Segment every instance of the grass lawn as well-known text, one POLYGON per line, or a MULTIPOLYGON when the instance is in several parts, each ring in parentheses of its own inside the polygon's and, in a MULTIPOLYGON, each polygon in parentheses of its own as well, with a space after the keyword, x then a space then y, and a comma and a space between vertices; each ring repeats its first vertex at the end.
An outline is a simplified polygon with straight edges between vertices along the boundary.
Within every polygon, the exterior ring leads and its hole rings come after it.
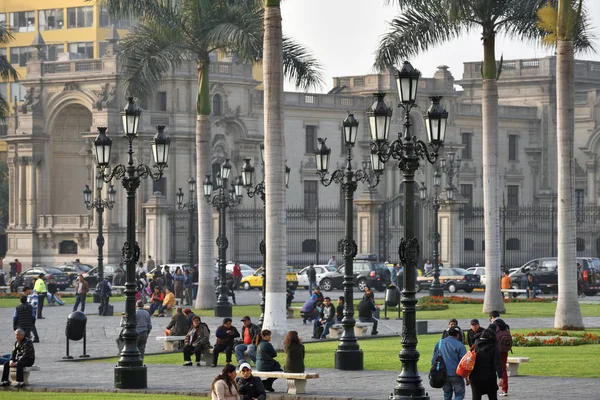
MULTIPOLYGON (((41 392, 36 392, 33 397, 37 400, 62 400, 66 399, 81 400, 149 400, 153 398, 157 398, 156 394, 117 393, 98 392, 92 393, 63 393, 41 392)), ((23 400, 23 393, 20 391, 4 391, 2 398, 4 400, 23 400)), ((191 396, 179 395, 175 395, 171 394, 167 395, 161 394, 160 398, 167 400, 189 400, 191 396)), ((208 399, 208 397, 202 397, 194 396, 194 399, 208 399)))
MULTIPOLYGON (((511 356, 528 357, 532 359, 530 363, 522 364, 519 370, 519 374, 535 376, 553 376, 591 378, 597 378, 597 372, 600 368, 600 359, 596 356, 600 351, 600 345, 582 345, 570 347, 514 347, 511 356), (581 365, 587 365, 582 371, 581 365)), ((364 353, 364 366, 366 370, 400 370, 402 366, 397 356, 401 349, 400 338, 383 338, 360 340, 360 346, 364 353)), ((334 359, 333 354, 339 342, 328 342, 306 343, 305 365, 309 368, 334 368, 334 359)), ((434 347, 441 337, 438 333, 434 335, 420 335, 418 349, 421 353, 418 367, 420 371, 427 371, 430 365, 431 355, 434 347)), ((182 353, 169 353, 165 354, 146 356, 144 360, 146 364, 183 364, 182 353)), ((591 329, 586 332, 600 334, 600 329, 591 329)), ((532 332, 527 329, 513 330, 518 333, 532 332)), ((102 361, 109 362, 117 362, 117 357, 102 361)), ((281 363, 285 362, 285 356, 280 353, 281 363)), ((220 357, 220 366, 224 361, 224 357, 220 357)))
MULTIPOLYGON (((16 297, 17 298, 0 298, 0 308, 14 308, 20 304, 20 298, 16 297)), ((73 305, 75 302, 75 297, 62 298, 66 305, 73 305)), ((125 297, 121 295, 117 296, 112 296, 110 301, 124 301, 125 297)), ((93 303, 93 299, 90 294, 86 299, 86 304, 93 303)), ((46 299, 44 303, 44 308, 49 307, 46 299)))

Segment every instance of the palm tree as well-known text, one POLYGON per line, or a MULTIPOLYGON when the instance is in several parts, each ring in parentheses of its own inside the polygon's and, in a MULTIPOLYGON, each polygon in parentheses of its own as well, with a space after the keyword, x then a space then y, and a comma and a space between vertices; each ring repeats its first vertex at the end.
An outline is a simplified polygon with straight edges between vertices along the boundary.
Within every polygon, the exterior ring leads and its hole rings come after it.
MULTIPOLYGON (((197 156, 196 181, 201 183, 205 176, 211 173, 211 133, 210 116, 211 112, 209 78, 210 53, 219 50, 230 50, 235 52, 242 63, 262 59, 263 45, 263 5, 261 0, 104 0, 104 5, 112 16, 132 15, 141 17, 141 22, 121 41, 120 52, 129 93, 140 95, 151 94, 159 81, 171 68, 191 59, 197 63, 198 91, 196 102, 197 119, 196 124, 196 152, 197 156)), ((199 191, 197 202, 198 206, 199 284, 195 307, 203 309, 213 308, 216 301, 214 294, 213 226, 211 209, 199 191)), ((318 63, 304 48, 287 37, 283 49, 288 67, 285 71, 289 77, 293 78, 298 86, 309 87, 322 81, 318 63)))
MULTIPOLYGON (((6 82, 10 80, 16 81, 20 78, 17 72, 12 66, 6 57, 0 57, 0 80, 6 82)), ((5 22, 0 22, 0 47, 6 47, 14 38, 10 31, 7 28, 5 22)), ((3 121, 7 118, 10 113, 10 108, 9 99, 6 99, 4 96, 0 95, 0 120, 3 121)))
POLYGON ((557 123, 558 189, 558 298, 554 326, 559 329, 585 329, 578 302, 577 293, 576 265, 574 261, 576 257, 576 237, 575 216, 573 204, 574 189, 573 185, 574 177, 574 130, 575 60, 574 55, 575 47, 574 38, 585 35, 587 25, 583 11, 583 1, 559 0, 549 4, 538 12, 540 20, 538 26, 548 34, 543 38, 545 43, 556 47, 557 58, 556 65, 557 123))
POLYGON ((486 287, 483 312, 489 312, 493 310, 505 311, 500 289, 500 258, 501 254, 499 216, 498 120, 498 92, 497 83, 501 70, 501 64, 496 63, 495 48, 496 33, 501 32, 511 37, 530 40, 540 39, 540 30, 537 26, 537 12, 548 0, 442 0, 435 2, 424 0, 387 0, 391 3, 397 3, 402 13, 392 21, 390 31, 385 34, 376 53, 375 66, 381 70, 386 70, 404 58, 459 37, 475 29, 481 29, 483 47, 482 84, 483 170, 485 224, 485 264, 488 283, 486 287))

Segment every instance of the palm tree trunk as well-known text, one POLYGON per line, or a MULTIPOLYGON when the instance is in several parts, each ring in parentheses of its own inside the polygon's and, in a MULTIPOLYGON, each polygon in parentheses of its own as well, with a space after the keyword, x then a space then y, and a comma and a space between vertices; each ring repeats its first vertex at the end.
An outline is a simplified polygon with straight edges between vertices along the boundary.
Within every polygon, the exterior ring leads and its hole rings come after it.
MULTIPOLYGON (((556 70, 557 102, 558 185, 558 300, 555 314, 554 327, 558 329, 574 329, 583 330, 584 326, 577 296, 576 241, 575 213, 573 200, 574 190, 573 186, 574 176, 573 162, 574 158, 574 70, 575 64, 573 42, 569 40, 564 40, 559 37, 557 44, 557 66, 556 70)), ((559 8, 559 25, 561 16, 565 19, 568 14, 559 8)), ((570 9, 570 1, 560 1, 567 4, 570 9)))
POLYGON ((495 56, 495 37, 492 26, 488 33, 484 32, 484 56, 482 92, 482 113, 483 135, 482 141, 483 159, 484 216, 485 226, 485 253, 486 287, 483 308, 483 312, 488 313, 494 310, 505 313, 505 308, 500 289, 500 268, 501 258, 499 211, 499 204, 498 131, 498 101, 497 72, 495 56))
POLYGON ((205 200, 202 187, 205 176, 212 173, 211 160, 212 149, 211 147, 210 100, 208 80, 209 70, 209 63, 198 64, 198 94, 196 106, 197 110, 196 135, 196 175, 197 189, 198 235, 198 290, 195 305, 196 309, 209 309, 214 308, 216 301, 214 290, 214 230, 212 212, 212 208, 205 200))
POLYGON ((265 0, 263 72, 264 76, 265 167, 266 211, 266 299, 263 327, 272 331, 272 342, 275 348, 282 348, 283 336, 286 331, 286 276, 287 254, 286 219, 286 198, 284 177, 285 173, 285 142, 283 118, 283 59, 282 30, 280 0, 265 0))

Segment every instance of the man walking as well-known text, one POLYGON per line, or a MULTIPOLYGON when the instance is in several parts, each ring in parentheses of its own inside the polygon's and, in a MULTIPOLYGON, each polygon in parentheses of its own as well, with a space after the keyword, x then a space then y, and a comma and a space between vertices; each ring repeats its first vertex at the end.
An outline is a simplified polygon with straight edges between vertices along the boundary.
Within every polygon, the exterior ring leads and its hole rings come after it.
POLYGON ((34 290, 38 295, 37 319, 46 319, 42 315, 43 305, 44 307, 44 301, 47 295, 47 291, 43 273, 40 273, 36 281, 34 286, 34 290))
POLYGON ((155 262, 152 258, 151 255, 148 255, 148 257, 146 265, 146 274, 148 271, 152 271, 155 267, 155 262))
POLYGON ((89 290, 89 286, 87 282, 84 278, 82 274, 79 274, 76 280, 75 287, 76 300, 73 308, 73 312, 77 310, 81 303, 81 312, 85 312, 85 306, 86 296, 89 290))
POLYGON ((454 326, 448 329, 448 336, 441 340, 440 346, 436 345, 433 352, 432 363, 437 359, 438 354, 441 354, 443 360, 447 371, 447 377, 446 382, 443 387, 444 396, 444 400, 451 400, 454 393, 454 400, 463 400, 465 395, 465 379, 455 374, 459 362, 466 353, 465 346, 460 340, 461 332, 458 327, 454 326))
POLYGON ((508 355, 508 353, 511 349, 512 345, 512 334, 511 336, 509 325, 504 322, 500 317, 499 311, 495 310, 489 313, 490 321, 491 323, 488 328, 494 330, 496 333, 496 342, 500 352, 502 368, 502 384, 500 396, 508 396, 508 376, 506 367, 508 355))
POLYGON ((136 330, 138 334, 137 343, 138 348, 140 352, 142 360, 143 360, 145 354, 145 350, 148 337, 152 329, 151 317, 148 311, 144 310, 144 304, 141 300, 137 302, 136 317, 137 324, 136 326, 136 330))
MULTIPOLYGON (((37 315, 38 299, 39 295, 38 297, 37 293, 27 286, 25 286, 23 290, 24 291, 24 295, 27 296, 27 300, 28 304, 32 306, 32 312, 34 316, 37 315)), ((34 325, 32 331, 34 335, 34 342, 39 342, 39 337, 36 326, 35 325, 35 318, 34 320, 34 325)))
POLYGON ((236 262, 233 267, 233 273, 232 271, 233 281, 233 289, 231 290, 239 290, 240 282, 241 284, 242 275, 241 268, 239 262, 236 262))
POLYGON ((104 277, 104 280, 100 283, 98 288, 99 290, 100 297, 99 316, 106 316, 108 312, 109 304, 109 299, 112 293, 112 287, 109 281, 108 277, 104 277))
POLYGON ((309 293, 312 293, 314 287, 318 286, 317 285, 316 271, 314 267, 314 263, 311 263, 308 269, 307 274, 308 279, 309 283, 309 293))

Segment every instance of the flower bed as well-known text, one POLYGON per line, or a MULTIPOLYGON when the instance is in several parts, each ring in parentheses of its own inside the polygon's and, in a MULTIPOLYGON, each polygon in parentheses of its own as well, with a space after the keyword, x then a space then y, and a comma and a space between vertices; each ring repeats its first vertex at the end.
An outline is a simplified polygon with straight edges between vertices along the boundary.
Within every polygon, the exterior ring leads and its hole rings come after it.
POLYGON ((586 344, 600 344, 600 339, 597 335, 589 333, 577 333, 564 331, 551 330, 547 331, 538 331, 521 334, 517 333, 513 334, 513 346, 522 347, 556 346, 576 346, 586 344), (562 338, 575 338, 566 340, 562 338), (544 339, 540 339, 541 336, 544 339))
POLYGON ((469 297, 457 296, 448 296, 444 297, 434 296, 426 296, 418 300, 420 304, 430 303, 445 304, 483 304, 483 300, 469 297))
POLYGON ((533 298, 504 298, 504 302, 507 303, 549 303, 557 301, 557 297, 547 298, 538 298, 540 297, 532 299, 533 298))

